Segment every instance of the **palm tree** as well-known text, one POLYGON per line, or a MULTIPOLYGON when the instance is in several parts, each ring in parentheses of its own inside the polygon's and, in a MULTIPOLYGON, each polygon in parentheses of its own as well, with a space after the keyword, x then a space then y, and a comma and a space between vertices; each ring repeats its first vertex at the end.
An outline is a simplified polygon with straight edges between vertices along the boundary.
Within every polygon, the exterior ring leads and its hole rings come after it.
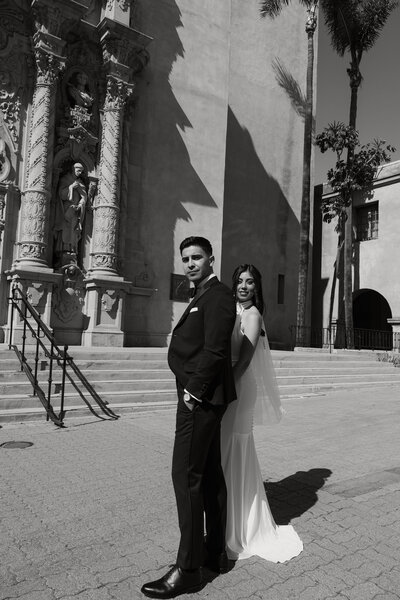
MULTIPOLYGON (((305 345, 304 333, 306 322, 307 292, 309 257, 310 208, 310 183, 313 124, 313 94, 314 46, 314 34, 316 29, 318 0, 299 0, 300 4, 306 7, 307 17, 305 29, 307 34, 308 42, 307 74, 306 79, 306 99, 304 115, 303 173, 300 227, 299 270, 296 339, 296 345, 305 345)), ((261 15, 273 18, 279 15, 283 7, 290 4, 290 0, 261 0, 261 15)))
MULTIPOLYGON (((351 91, 351 97, 349 119, 349 126, 356 130, 358 92, 362 79, 360 65, 363 54, 372 48, 376 41, 391 12, 398 4, 398 0, 321 0, 321 6, 323 10, 326 24, 330 34, 332 46, 339 55, 343 56, 348 51, 350 55, 350 66, 347 70, 351 91)), ((354 348, 353 332, 352 295, 353 290, 352 273, 353 235, 352 210, 352 197, 350 193, 342 220, 342 238, 344 238, 344 309, 348 348, 354 348)), ((354 149, 349 147, 347 154, 347 164, 351 165, 354 149)))

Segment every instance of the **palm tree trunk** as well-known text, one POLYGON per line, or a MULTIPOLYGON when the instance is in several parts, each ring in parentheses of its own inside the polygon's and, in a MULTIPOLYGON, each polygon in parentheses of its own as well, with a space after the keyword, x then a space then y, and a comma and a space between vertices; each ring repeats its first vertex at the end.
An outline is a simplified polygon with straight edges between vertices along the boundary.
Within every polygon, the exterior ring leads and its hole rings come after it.
POLYGON ((307 345, 308 341, 305 335, 305 331, 307 307, 307 296, 309 261, 310 206, 311 170, 312 136, 313 132, 313 82, 314 60, 314 35, 317 23, 314 10, 309 16, 306 26, 306 30, 308 37, 308 53, 306 87, 306 108, 304 126, 303 167, 302 196, 300 222, 299 274, 298 285, 297 326, 296 345, 307 345))
POLYGON ((347 347, 351 349, 354 348, 353 316, 352 309, 353 282, 352 271, 352 257, 353 253, 352 232, 353 225, 352 222, 352 200, 350 204, 346 209, 346 215, 344 243, 344 307, 347 347))
MULTIPOLYGON (((353 198, 351 197, 348 207, 346 209, 346 214, 344 244, 344 307, 347 348, 354 349, 353 313, 353 279, 352 272, 353 240, 353 198)), ((348 71, 350 79, 351 92, 351 96, 349 120, 349 125, 355 129, 357 116, 357 111, 358 89, 361 82, 361 75, 359 69, 359 61, 353 56, 350 69, 348 71)), ((347 155, 347 165, 349 166, 352 161, 354 150, 349 147, 347 155)))

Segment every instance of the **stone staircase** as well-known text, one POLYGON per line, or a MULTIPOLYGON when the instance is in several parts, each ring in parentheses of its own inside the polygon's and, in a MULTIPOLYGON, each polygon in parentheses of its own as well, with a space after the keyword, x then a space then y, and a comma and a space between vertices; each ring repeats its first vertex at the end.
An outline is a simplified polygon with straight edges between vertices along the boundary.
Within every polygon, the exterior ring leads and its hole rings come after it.
MULTIPOLYGON (((96 348, 70 347, 69 352, 78 366, 103 400, 108 402, 114 413, 172 408, 176 403, 175 380, 167 365, 166 348, 96 348)), ((346 388, 355 389, 386 385, 400 386, 400 370, 387 362, 379 362, 376 353, 363 351, 340 351, 330 354, 323 351, 305 349, 293 352, 273 350, 272 353, 282 399, 324 394, 330 390, 346 388)), ((43 419, 46 413, 37 398, 32 395, 32 388, 24 373, 20 371, 19 364, 14 352, 0 343, 0 422, 43 419)), ((65 397, 67 417, 91 414, 72 386, 67 383, 65 397)), ((60 369, 55 369, 53 374, 52 395, 52 404, 56 413, 59 409, 61 381, 60 369)), ((38 377, 43 389, 47 391, 48 361, 40 356, 38 377)))

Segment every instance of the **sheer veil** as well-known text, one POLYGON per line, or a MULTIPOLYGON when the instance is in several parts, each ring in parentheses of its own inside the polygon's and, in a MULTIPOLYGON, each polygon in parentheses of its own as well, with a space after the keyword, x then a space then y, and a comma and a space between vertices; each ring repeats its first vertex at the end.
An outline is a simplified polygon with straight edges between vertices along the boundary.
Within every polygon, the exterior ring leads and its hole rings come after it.
POLYGON ((251 369, 255 378, 257 386, 257 396, 254 411, 254 425, 269 425, 278 423, 281 419, 284 411, 282 410, 279 391, 278 387, 269 344, 267 336, 264 322, 262 322, 262 330, 249 368, 251 369))

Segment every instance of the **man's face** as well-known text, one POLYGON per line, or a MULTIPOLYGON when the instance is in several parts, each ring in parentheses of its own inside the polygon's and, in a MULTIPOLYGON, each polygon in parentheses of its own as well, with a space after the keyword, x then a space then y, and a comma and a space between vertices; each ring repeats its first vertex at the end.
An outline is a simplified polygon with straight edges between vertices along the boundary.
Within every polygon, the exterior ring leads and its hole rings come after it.
POLYGON ((183 249, 182 254, 182 260, 184 273, 188 280, 193 282, 197 285, 204 279, 213 273, 213 269, 214 257, 210 256, 200 247, 196 245, 194 245, 183 249))
POLYGON ((76 177, 80 177, 82 175, 83 171, 83 167, 79 166, 75 166, 74 168, 74 172, 76 177))

